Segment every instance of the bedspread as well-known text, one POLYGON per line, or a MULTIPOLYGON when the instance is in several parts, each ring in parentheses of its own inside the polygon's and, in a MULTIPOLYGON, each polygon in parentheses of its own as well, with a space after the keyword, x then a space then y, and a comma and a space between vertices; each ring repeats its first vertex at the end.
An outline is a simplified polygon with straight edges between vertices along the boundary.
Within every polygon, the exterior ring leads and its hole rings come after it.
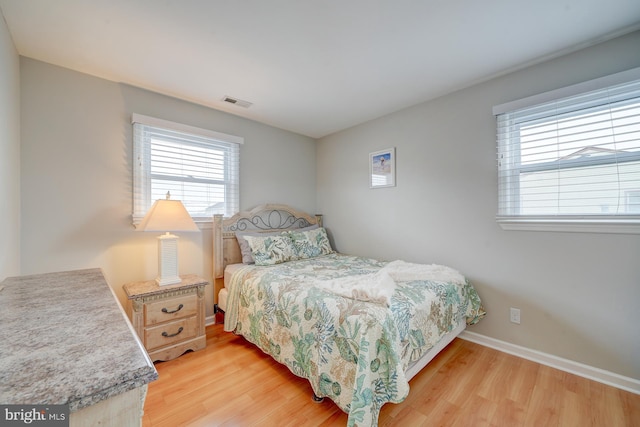
POLYGON ((428 280, 398 281, 390 306, 343 297, 309 284, 313 281, 376 273, 388 263, 376 260, 339 254, 331 254, 305 260, 288 262, 267 267, 245 266, 235 273, 228 287, 229 297, 224 329, 240 334, 287 367, 295 374, 308 379, 316 395, 331 398, 348 416, 348 426, 376 425, 380 409, 385 402, 399 403, 406 398, 410 387, 404 373, 406 368, 439 341, 441 337, 456 326, 460 317, 465 316, 468 324, 474 323, 484 316, 479 296, 468 281, 461 284, 428 280))

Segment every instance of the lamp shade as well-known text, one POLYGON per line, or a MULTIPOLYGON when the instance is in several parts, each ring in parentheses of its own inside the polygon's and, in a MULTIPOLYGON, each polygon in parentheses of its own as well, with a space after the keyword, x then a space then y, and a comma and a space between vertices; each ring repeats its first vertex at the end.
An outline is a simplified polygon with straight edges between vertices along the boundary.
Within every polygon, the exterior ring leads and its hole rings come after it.
POLYGON ((137 230, 142 231, 159 231, 167 233, 158 237, 158 276, 155 281, 160 285, 168 285, 180 283, 181 279, 178 274, 178 236, 170 234, 171 231, 199 231, 199 229, 183 205, 179 200, 170 200, 170 194, 168 191, 166 199, 156 201, 138 226, 137 230))
POLYGON ((136 229, 140 231, 200 231, 198 227, 189 214, 180 200, 169 200, 169 194, 165 200, 160 199, 156 201, 147 213, 136 229))

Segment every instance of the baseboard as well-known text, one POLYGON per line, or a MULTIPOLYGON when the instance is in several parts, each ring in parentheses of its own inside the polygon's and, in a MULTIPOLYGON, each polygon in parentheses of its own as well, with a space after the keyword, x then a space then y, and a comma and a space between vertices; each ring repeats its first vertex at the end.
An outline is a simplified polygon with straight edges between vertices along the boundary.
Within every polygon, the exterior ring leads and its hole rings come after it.
POLYGON ((592 380, 624 390, 636 394, 640 394, 640 380, 635 379, 566 359, 496 339, 465 330, 459 336, 459 338, 501 351, 516 356, 592 380))
POLYGON ((215 313, 214 315, 205 317, 205 326, 210 326, 216 324, 216 318, 215 313))

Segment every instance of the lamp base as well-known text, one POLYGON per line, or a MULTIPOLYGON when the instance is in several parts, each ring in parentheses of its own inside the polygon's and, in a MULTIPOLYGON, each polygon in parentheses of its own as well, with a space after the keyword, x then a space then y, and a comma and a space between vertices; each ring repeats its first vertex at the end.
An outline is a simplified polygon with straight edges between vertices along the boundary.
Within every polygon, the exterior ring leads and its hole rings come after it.
POLYGON ((155 281, 161 286, 180 283, 181 279, 178 275, 178 236, 171 234, 167 232, 167 233, 158 237, 158 276, 155 281))
POLYGON ((160 286, 176 284, 181 282, 183 280, 178 276, 174 277, 164 277, 162 278, 158 277, 155 279, 157 284, 160 286))

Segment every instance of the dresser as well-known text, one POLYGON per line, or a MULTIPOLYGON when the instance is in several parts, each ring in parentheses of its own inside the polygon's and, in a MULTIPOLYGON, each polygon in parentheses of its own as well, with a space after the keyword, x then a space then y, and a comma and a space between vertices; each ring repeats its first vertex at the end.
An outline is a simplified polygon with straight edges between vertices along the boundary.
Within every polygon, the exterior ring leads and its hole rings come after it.
POLYGON ((189 350, 195 351, 206 348, 204 292, 208 282, 196 275, 180 275, 181 283, 161 286, 154 280, 127 283, 123 287, 128 299, 127 311, 136 332, 140 338, 152 361, 160 360, 164 361, 174 359, 189 350))
POLYGON ((7 278, 0 285, 0 404, 33 405, 66 405, 69 410, 69 427, 81 427, 97 425, 119 427, 140 426, 148 382, 156 380, 158 375, 113 292, 99 269, 87 269, 7 278))

